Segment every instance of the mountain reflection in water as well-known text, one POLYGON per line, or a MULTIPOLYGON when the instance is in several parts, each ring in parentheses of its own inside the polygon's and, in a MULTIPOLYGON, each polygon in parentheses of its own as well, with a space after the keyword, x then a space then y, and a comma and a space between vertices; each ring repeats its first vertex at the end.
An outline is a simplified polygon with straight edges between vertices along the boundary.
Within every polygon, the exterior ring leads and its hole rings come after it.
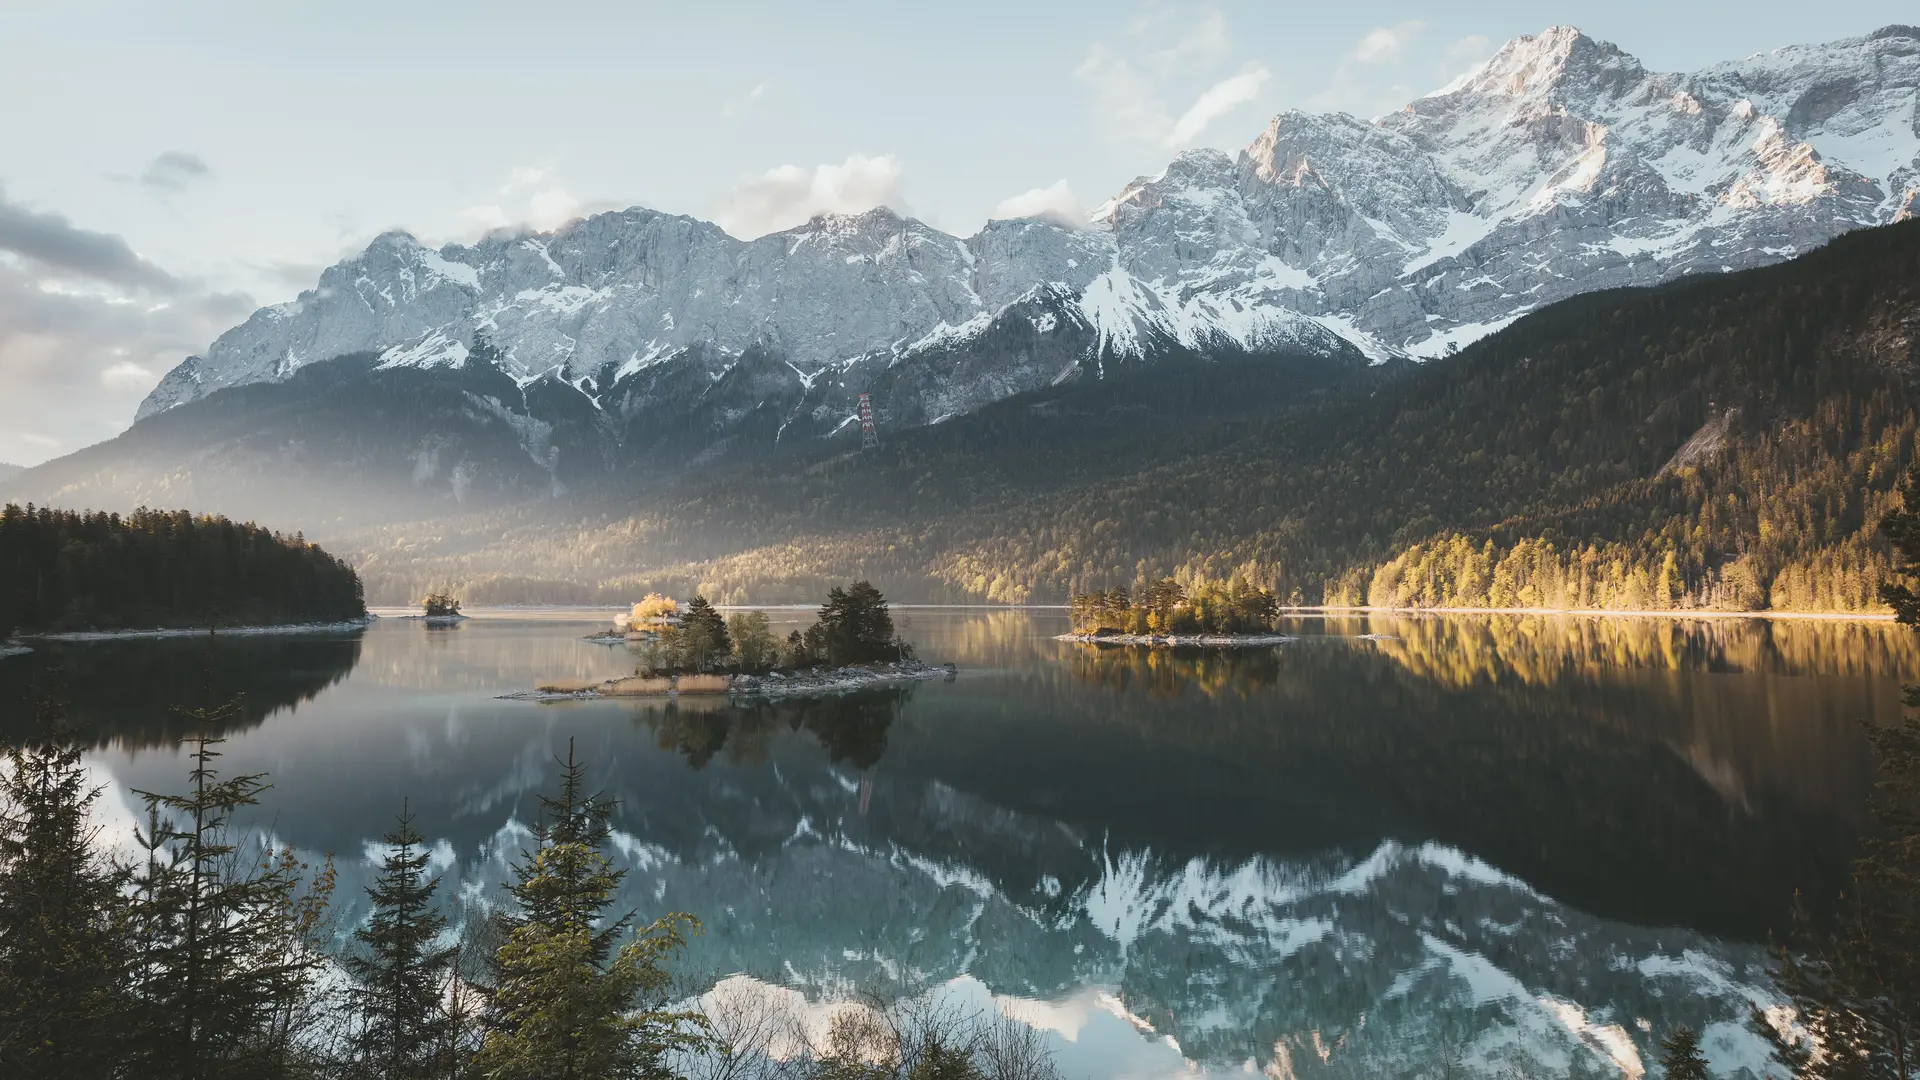
MULTIPOLYGON (((602 677, 631 669, 631 655, 578 641, 591 624, 480 618, 445 633, 388 621, 355 642, 283 639, 284 653, 166 654, 167 641, 64 648, 56 656, 103 745, 94 756, 121 789, 178 787, 183 760, 151 747, 170 733, 154 698, 245 690, 260 710, 229 735, 227 768, 274 773, 264 817, 284 840, 342 858, 341 898, 357 897, 376 840, 407 797, 458 896, 495 896, 570 738, 620 805, 615 837, 629 874, 625 899, 643 912, 692 910, 708 925, 684 963, 696 984, 736 973, 824 998, 860 989, 909 991, 959 980, 1055 1016, 1094 1001, 1126 1023, 1084 1028, 1159 1049, 1126 1067, 1148 1073, 1253 1066, 1275 1075, 1373 1076, 1421 1069, 1454 1052, 1481 1071, 1513 1065, 1529 1075, 1634 1075, 1675 1022, 1703 1028, 1721 1075, 1758 1061, 1742 1026, 1747 998, 1767 994, 1758 943, 1781 919, 1794 888, 1829 896, 1841 882, 1872 772, 1859 724, 1899 716, 1901 680, 1920 681, 1915 635, 1881 624, 1478 616, 1297 619, 1279 648, 1175 652, 1098 648, 1055 641, 1065 618, 1029 612, 913 612, 923 657, 960 664, 958 680, 813 700, 736 707, 718 699, 531 704, 494 699, 548 677, 602 677)), ((1115 1046, 1062 1042, 1068 1073, 1106 1069, 1115 1046)), ((10 701, 53 654, 0 662, 10 701)))

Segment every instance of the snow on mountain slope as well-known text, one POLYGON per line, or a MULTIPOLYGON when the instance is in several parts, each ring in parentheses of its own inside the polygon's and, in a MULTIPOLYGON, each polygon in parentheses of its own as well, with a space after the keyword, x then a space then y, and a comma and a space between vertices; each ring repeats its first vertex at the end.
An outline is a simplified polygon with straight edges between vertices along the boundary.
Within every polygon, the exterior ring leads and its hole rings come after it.
MULTIPOLYGON (((396 231, 327 271, 299 300, 264 309, 168 374, 140 407, 141 418, 228 386, 285 379, 302 365, 351 353, 380 352, 383 366, 459 367, 478 352, 523 385, 548 377, 602 403, 645 411, 649 386, 715 384, 751 355, 765 359, 751 380, 816 435, 840 430, 859 391, 887 386, 883 420, 924 423, 1056 380, 1177 354, 1441 355, 1545 304, 1582 292, 1781 261, 1848 230, 1910 216, 1920 188, 1920 29, 1892 26, 1866 37, 1778 50, 1687 74, 1651 73, 1624 51, 1563 26, 1514 40, 1451 85, 1376 120, 1284 112, 1238 155, 1194 150, 1122 189, 1081 229, 1039 219, 996 221, 964 240, 885 210, 827 217, 746 243, 701 220, 640 209, 596 215, 547 234, 502 235, 435 251, 396 231), (977 342, 1001 340, 1009 327, 1047 347, 985 355, 977 342)), ((720 409, 718 424, 753 403, 720 409)))

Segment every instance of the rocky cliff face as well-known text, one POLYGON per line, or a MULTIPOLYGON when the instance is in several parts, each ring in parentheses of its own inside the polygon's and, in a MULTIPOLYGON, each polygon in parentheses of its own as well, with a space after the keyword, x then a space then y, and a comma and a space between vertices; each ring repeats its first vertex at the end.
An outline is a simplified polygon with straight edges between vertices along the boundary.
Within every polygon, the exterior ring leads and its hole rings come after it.
POLYGON ((1194 150, 1127 186, 1080 228, 1043 220, 996 221, 964 240, 884 210, 828 217, 747 243, 699 220, 640 209, 597 215, 550 233, 508 235, 432 250, 403 233, 384 234, 293 302, 263 309, 167 375, 139 409, 141 419, 230 386, 286 380, 305 364, 373 352, 379 367, 433 369, 489 364, 519 383, 575 394, 604 416, 610 436, 694 417, 703 439, 726 439, 751 419, 790 439, 849 433, 858 393, 873 392, 884 425, 925 424, 1023 390, 1172 356, 1264 355, 1437 356, 1569 294, 1780 261, 1848 230, 1910 216, 1920 189, 1920 29, 1892 26, 1867 37, 1774 51, 1689 74, 1655 74, 1618 48, 1564 27, 1512 41, 1455 83, 1372 122, 1344 115, 1281 114, 1239 155, 1194 150))

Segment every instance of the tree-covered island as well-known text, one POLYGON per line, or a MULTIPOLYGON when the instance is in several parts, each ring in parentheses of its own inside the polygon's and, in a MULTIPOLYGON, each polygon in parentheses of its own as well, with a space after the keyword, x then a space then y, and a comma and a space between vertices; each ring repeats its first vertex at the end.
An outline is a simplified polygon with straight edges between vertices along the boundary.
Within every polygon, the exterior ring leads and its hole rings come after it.
POLYGON ((952 665, 931 667, 917 660, 912 646, 901 638, 883 594, 869 582, 832 587, 813 624, 779 639, 765 611, 741 611, 725 617, 703 596, 696 596, 683 606, 652 596, 637 606, 628 627, 589 640, 627 641, 634 648, 637 663, 632 677, 599 681, 553 680, 539 684, 533 693, 506 696, 542 699, 612 696, 649 696, 676 693, 739 693, 772 694, 845 689, 876 683, 941 677, 954 671, 952 665), (645 618, 638 617, 643 607, 655 613, 645 618))
POLYGON ((1121 643, 1172 644, 1194 639, 1212 643, 1242 641, 1257 643, 1273 639, 1279 604, 1274 594, 1237 575, 1226 582, 1200 580, 1188 586, 1170 577, 1128 588, 1123 586, 1073 595, 1070 607, 1071 639, 1121 643))

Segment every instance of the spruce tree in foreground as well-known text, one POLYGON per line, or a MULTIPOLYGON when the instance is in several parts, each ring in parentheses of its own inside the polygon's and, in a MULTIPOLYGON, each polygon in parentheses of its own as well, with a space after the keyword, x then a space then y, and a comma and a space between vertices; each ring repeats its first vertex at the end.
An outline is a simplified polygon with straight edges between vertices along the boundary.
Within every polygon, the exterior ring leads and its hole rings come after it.
POLYGON ((395 827, 383 837, 387 849, 379 875, 366 889, 372 908, 368 921, 352 934, 358 950, 344 958, 344 965, 355 984, 351 997, 356 1025, 351 1037, 351 1076, 388 1080, 427 1080, 455 1075, 459 1035, 448 1010, 457 946, 439 944, 448 921, 432 904, 440 879, 426 875, 430 857, 404 806, 395 827))
POLYGON ((575 757, 571 741, 558 796, 542 796, 533 849, 524 852, 509 888, 517 909, 508 919, 508 935, 495 956, 495 982, 488 1018, 489 1030, 474 1066, 488 1080, 606 1080, 669 1075, 663 1060, 669 1052, 701 1046, 703 1032, 696 1015, 667 1010, 661 1002, 669 977, 660 964, 686 945, 686 934, 699 926, 689 915, 670 914, 632 933, 633 913, 609 914, 625 870, 614 869, 606 853, 615 802, 586 792, 585 765, 575 757))
POLYGON ((33 745, 9 750, 0 780, 0 1076, 12 1078, 110 1076, 125 1013, 123 987, 125 932, 121 891, 127 876, 102 850, 89 814, 102 789, 90 783, 78 746, 60 729, 58 708, 41 706, 41 739, 33 745))
POLYGON ((192 741, 191 791, 186 796, 136 792, 146 803, 148 823, 137 835, 145 860, 136 870, 131 914, 137 947, 131 986, 137 1004, 128 1064, 131 1074, 147 1080, 235 1080, 296 1075, 304 1063, 311 1033, 323 1018, 315 982, 326 960, 318 945, 333 874, 330 865, 312 877, 290 851, 236 839, 233 815, 268 787, 261 773, 221 779, 215 765, 221 740, 211 735, 239 706, 233 702, 218 709, 189 711, 201 731, 192 741))
POLYGON ((1701 1052, 1698 1033, 1684 1025, 1673 1030, 1661 1043, 1662 1053, 1660 1059, 1663 1080, 1710 1080, 1706 1059, 1701 1052))

